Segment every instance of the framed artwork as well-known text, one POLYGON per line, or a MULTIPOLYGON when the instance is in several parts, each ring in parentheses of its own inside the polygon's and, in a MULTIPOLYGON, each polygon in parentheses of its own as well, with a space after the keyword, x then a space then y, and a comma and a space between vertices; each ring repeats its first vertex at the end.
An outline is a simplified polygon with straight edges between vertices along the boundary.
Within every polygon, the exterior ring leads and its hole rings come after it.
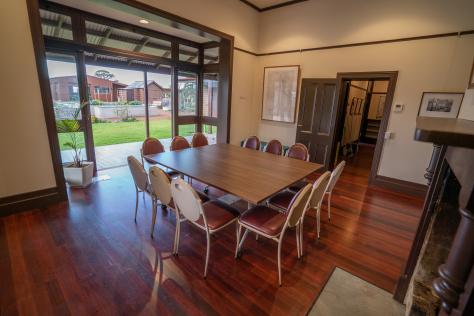
POLYGON ((263 96, 262 105, 262 120, 290 123, 294 123, 296 114, 296 105, 298 90, 298 85, 300 72, 300 68, 297 64, 296 66, 289 66, 267 67, 264 68, 263 96))
POLYGON ((469 79, 470 79, 468 84, 468 88, 471 89, 473 89, 474 87, 474 60, 473 58, 473 63, 471 69, 471 71, 469 79))
POLYGON ((440 92, 424 92, 421 101, 418 116, 428 117, 451 118, 457 118, 460 108, 464 95, 464 93, 440 92))

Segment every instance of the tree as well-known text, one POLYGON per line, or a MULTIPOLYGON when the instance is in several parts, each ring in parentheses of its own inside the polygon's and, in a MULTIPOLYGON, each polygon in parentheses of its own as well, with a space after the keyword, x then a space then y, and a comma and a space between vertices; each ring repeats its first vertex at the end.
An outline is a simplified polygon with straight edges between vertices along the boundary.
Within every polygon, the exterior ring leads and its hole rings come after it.
POLYGON ((109 80, 115 77, 115 75, 106 70, 97 70, 95 73, 95 75, 96 77, 104 79, 109 80))

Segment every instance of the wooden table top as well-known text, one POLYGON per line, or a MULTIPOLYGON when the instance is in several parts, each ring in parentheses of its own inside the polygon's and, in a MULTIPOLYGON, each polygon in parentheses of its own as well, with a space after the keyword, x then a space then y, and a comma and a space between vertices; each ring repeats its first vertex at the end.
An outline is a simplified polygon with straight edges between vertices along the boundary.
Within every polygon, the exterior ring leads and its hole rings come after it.
POLYGON ((147 155, 148 159, 192 178, 237 196, 251 203, 258 204, 278 192, 305 178, 310 174, 320 169, 323 165, 275 155, 228 144, 217 144, 196 148, 191 148, 179 151, 171 151, 153 155, 147 155))

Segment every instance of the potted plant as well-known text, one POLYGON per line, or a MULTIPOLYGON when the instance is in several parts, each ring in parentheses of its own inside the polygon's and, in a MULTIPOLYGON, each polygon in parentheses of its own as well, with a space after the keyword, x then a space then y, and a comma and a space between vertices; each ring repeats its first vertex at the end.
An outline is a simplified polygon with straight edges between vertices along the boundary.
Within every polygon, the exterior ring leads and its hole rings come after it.
POLYGON ((80 119, 81 111, 87 103, 83 103, 80 107, 74 110, 68 119, 58 120, 56 124, 59 133, 67 133, 69 139, 61 145, 72 150, 72 162, 64 163, 63 166, 64 174, 66 182, 72 187, 79 187, 84 188, 91 184, 94 171, 94 163, 85 161, 81 158, 82 148, 83 144, 80 143, 79 134, 81 132, 80 123, 80 119))

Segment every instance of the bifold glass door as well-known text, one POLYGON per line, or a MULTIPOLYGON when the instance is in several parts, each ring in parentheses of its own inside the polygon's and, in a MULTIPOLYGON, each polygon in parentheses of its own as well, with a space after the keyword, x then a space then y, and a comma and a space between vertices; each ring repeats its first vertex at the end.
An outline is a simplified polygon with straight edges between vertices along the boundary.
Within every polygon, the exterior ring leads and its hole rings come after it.
POLYGON ((84 132, 85 121, 83 119, 83 114, 81 110, 81 98, 78 85, 77 66, 75 55, 71 55, 54 53, 47 53, 47 64, 52 98, 59 143, 61 154, 62 163, 67 164, 73 162, 76 155, 84 160, 88 159, 85 147, 86 142, 84 132))

